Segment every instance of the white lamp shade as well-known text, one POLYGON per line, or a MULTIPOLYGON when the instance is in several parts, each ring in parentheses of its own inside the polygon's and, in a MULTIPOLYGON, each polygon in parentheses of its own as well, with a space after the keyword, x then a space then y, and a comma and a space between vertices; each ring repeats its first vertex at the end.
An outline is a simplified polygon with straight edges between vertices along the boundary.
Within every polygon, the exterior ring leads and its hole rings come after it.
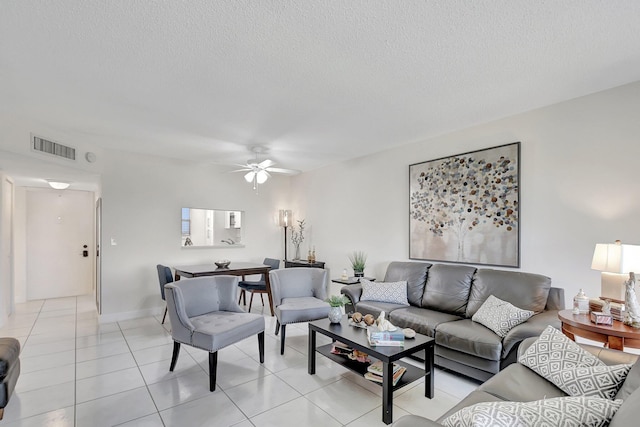
POLYGON ((282 227, 287 227, 291 226, 292 220, 292 211, 290 210, 280 210, 279 213, 279 225, 282 227))
POLYGON ((267 172, 263 170, 261 170, 257 172, 256 176, 256 180, 258 184, 262 184, 267 181, 267 180, 269 176, 267 172))
POLYGON ((612 273, 625 274, 632 272, 636 272, 640 273, 640 246, 636 245, 617 244, 596 244, 592 261, 591 269, 612 273))
POLYGON ((249 183, 251 183, 252 182, 254 178, 255 172, 251 171, 244 175, 244 179, 249 183))

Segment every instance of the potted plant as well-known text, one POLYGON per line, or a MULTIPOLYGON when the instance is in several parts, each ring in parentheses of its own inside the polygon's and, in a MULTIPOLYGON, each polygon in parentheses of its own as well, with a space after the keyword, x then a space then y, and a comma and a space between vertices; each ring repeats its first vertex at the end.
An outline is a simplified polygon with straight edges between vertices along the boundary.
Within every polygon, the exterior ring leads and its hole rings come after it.
POLYGON ((340 323, 342 316, 342 308, 345 304, 349 303, 349 299, 343 295, 331 295, 330 297, 324 300, 331 306, 328 316, 331 323, 340 323))
POLYGON ((364 277, 364 272, 367 256, 364 252, 360 251, 355 251, 349 255, 349 259, 353 268, 355 277, 364 277))

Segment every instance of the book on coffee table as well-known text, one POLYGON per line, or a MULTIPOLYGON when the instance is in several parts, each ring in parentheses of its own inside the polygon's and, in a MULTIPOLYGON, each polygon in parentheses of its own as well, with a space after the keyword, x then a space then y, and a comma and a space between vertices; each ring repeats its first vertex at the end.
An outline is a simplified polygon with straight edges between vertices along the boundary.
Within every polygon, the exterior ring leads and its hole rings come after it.
MULTIPOLYGON (((394 387, 401 378, 404 373, 406 372, 406 368, 398 365, 394 365, 393 379, 392 383, 394 387), (395 370, 395 366, 399 366, 397 370, 395 370)), ((383 381, 383 375, 378 375, 372 372, 367 372, 363 377, 367 379, 375 382, 382 383, 383 381)))

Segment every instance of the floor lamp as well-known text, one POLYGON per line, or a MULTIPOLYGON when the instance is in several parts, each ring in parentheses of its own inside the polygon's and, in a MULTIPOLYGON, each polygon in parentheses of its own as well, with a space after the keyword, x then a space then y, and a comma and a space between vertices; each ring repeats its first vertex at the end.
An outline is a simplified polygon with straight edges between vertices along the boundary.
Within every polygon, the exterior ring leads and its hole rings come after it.
POLYGON ((292 214, 291 210, 279 210, 279 225, 284 228, 284 260, 287 261, 287 228, 291 225, 292 221, 292 214))

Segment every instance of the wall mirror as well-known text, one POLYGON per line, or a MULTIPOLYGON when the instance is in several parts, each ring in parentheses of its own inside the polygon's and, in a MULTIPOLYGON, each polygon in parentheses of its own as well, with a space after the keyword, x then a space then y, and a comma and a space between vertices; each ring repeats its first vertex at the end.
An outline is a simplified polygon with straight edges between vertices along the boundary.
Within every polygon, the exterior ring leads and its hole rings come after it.
POLYGON ((243 247, 242 238, 242 225, 244 217, 244 211, 223 210, 188 208, 182 208, 181 221, 181 247, 243 247))

